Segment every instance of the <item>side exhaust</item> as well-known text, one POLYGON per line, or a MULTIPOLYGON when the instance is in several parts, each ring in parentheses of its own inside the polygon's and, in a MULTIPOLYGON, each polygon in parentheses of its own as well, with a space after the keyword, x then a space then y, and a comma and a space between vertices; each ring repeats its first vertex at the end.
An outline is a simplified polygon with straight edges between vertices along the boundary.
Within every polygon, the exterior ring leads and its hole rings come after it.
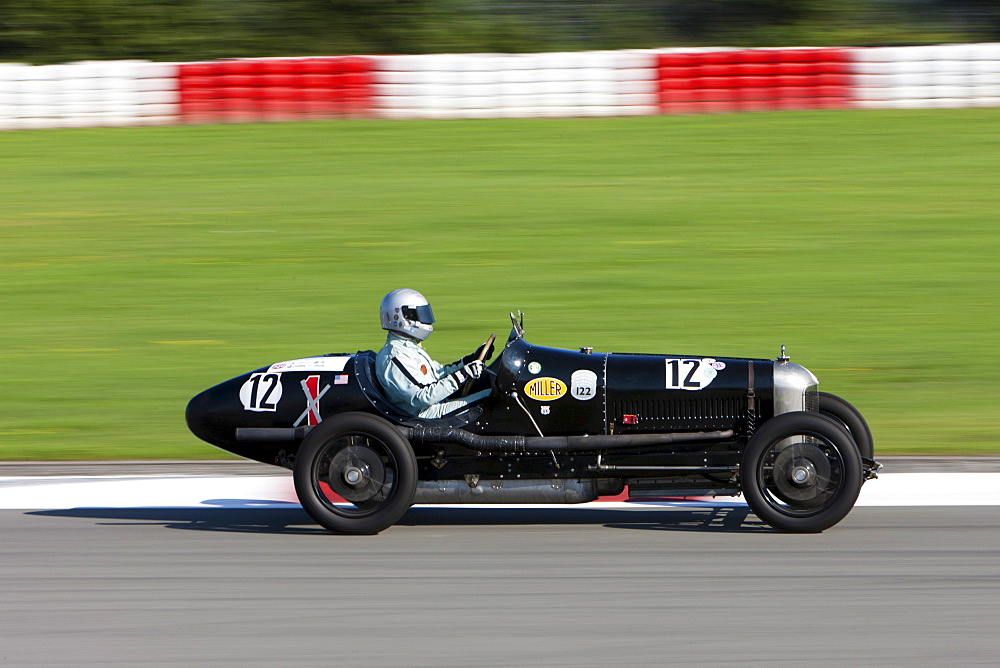
POLYGON ((734 436, 734 430, 649 434, 605 435, 555 437, 485 436, 455 428, 419 425, 411 428, 398 428, 400 432, 412 442, 449 443, 460 445, 484 454, 497 454, 560 451, 587 451, 691 443, 713 440, 723 440, 734 436))
POLYGON ((578 504, 596 500, 599 496, 596 480, 590 479, 514 480, 480 480, 475 476, 469 476, 464 480, 418 481, 414 504, 493 504, 514 503, 537 504, 578 504))
MULTIPOLYGON (((641 434, 573 436, 559 437, 489 436, 476 434, 459 428, 420 425, 415 427, 397 427, 398 431, 411 442, 456 444, 484 454, 516 454, 553 451, 560 452, 572 451, 581 452, 611 449, 694 443, 732 438, 734 430, 641 434)), ((291 428, 236 428, 236 439, 240 442, 294 442, 303 440, 313 427, 291 428)))

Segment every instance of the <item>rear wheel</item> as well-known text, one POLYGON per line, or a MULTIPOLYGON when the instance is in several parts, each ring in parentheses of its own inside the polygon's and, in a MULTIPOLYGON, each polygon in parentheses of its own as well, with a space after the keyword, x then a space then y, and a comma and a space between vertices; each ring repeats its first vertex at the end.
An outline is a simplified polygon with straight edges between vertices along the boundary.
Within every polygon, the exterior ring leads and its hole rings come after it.
POLYGON ((407 440, 389 423, 378 417, 362 413, 346 413, 325 420, 308 434, 297 453, 293 477, 297 495, 303 507, 315 521, 330 531, 345 534, 375 534, 397 522, 412 504, 417 482, 417 465, 412 449, 407 440))
POLYGON ((838 523, 851 511, 859 494, 863 478, 861 461, 858 449, 847 430, 833 419, 813 413, 795 412, 778 415, 761 426, 750 440, 741 460, 741 483, 748 505, 761 520, 776 528, 792 532, 820 532, 838 523))

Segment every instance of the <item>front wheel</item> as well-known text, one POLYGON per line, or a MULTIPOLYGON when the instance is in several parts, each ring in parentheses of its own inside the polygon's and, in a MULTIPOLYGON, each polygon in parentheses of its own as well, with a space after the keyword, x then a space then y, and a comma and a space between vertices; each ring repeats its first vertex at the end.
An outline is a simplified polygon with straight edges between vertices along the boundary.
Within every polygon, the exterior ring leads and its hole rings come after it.
POLYGON ((416 460, 409 442, 383 419, 365 413, 346 413, 325 420, 308 434, 297 453, 293 475, 297 495, 302 506, 317 523, 335 533, 364 535, 377 533, 398 521, 412 504, 418 476, 416 460))
POLYGON ((774 527, 785 531, 810 533, 821 532, 842 520, 852 509, 860 492, 863 476, 860 454, 851 436, 843 426, 830 418, 813 413, 793 412, 776 416, 760 427, 750 440, 742 458, 740 471, 742 488, 750 508, 761 520, 774 527))
POLYGON ((860 453, 863 458, 874 459, 873 437, 870 428, 861 413, 851 404, 839 396, 824 392, 818 392, 819 403, 818 408, 820 413, 839 421, 847 428, 856 444, 860 453))

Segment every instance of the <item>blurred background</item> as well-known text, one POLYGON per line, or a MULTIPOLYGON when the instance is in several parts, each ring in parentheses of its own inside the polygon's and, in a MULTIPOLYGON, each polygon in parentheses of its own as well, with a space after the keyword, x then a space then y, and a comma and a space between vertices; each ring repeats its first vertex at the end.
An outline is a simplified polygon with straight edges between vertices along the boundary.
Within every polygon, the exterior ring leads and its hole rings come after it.
POLYGON ((439 321, 427 348, 443 363, 471 352, 490 332, 507 333, 509 310, 525 310, 528 340, 542 345, 624 352, 775 357, 781 347, 869 417, 878 453, 1000 453, 1000 426, 996 423, 1000 258, 1000 49, 1000 3, 916 0, 641 2, 194 0, 7 0, 0 5, 0 128, 0 258, 0 459, 215 458, 224 454, 192 437, 183 423, 186 401, 204 388, 272 362, 382 346, 376 305, 391 288, 412 287, 429 296, 439 321), (550 73, 599 87, 566 88, 567 79, 518 77, 515 94, 468 92, 502 83, 457 78, 492 68, 550 73), (328 109, 299 90, 339 95, 328 109))
POLYGON ((952 42, 986 42, 1000 39, 1000 4, 995 0, 725 0, 625 0, 618 2, 588 2, 577 0, 257 0, 5 0, 0 7, 0 61, 55 63, 77 60, 134 58, 187 61, 213 58, 345 54, 469 52, 520 52, 696 46, 883 45, 952 42))

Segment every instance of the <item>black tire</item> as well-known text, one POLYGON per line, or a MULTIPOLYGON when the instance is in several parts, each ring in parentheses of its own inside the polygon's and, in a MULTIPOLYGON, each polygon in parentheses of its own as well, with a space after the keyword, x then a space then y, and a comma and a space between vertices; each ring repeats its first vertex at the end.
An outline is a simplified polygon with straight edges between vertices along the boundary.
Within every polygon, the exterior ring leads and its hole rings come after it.
POLYGON ((361 535, 375 534, 397 522, 412 504, 418 476, 416 460, 409 442, 388 422, 378 417, 363 413, 345 413, 325 420, 311 431, 304 440, 296 456, 293 476, 297 495, 302 506, 317 523, 335 533, 361 535))
POLYGON ((740 473, 742 489, 748 504, 756 516, 774 528, 790 532, 813 533, 820 532, 838 523, 851 511, 860 492, 863 476, 860 454, 850 434, 836 420, 815 413, 793 412, 776 416, 760 427, 751 438, 742 457, 740 473))
POLYGON ((862 457, 868 459, 874 459, 873 437, 869 426, 859 411, 847 401, 835 395, 824 392, 818 392, 819 412, 837 420, 847 428, 855 442, 862 457))

